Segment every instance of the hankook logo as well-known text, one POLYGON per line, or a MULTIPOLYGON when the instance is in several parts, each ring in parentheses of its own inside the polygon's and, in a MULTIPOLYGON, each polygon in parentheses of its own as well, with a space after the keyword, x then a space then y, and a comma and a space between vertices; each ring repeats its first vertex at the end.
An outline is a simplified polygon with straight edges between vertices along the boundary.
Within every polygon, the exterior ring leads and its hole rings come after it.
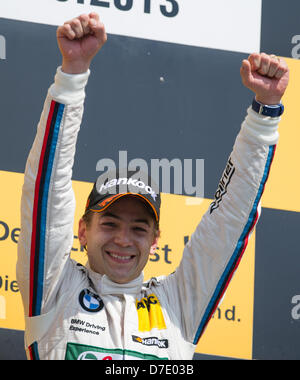
POLYGON ((99 185, 97 181, 97 188, 99 193, 106 193, 109 188, 113 188, 113 187, 122 185, 133 186, 139 188, 139 190, 142 189, 152 196, 153 199, 156 200, 157 195, 153 189, 149 186, 144 183, 143 181, 131 178, 115 178, 105 183, 107 184, 101 184, 101 186, 99 185))
POLYGON ((151 337, 143 338, 136 336, 133 335, 132 338, 133 342, 139 343, 143 345, 150 346, 156 346, 159 348, 168 348, 168 340, 166 339, 159 339, 156 337, 151 337))

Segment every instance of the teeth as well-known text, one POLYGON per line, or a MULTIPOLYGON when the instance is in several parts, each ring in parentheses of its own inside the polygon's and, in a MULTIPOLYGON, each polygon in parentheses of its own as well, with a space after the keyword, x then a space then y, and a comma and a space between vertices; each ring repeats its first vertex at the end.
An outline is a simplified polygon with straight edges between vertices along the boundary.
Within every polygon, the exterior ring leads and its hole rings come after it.
POLYGON ((131 258, 131 256, 120 256, 116 254, 114 254, 110 252, 109 254, 113 257, 119 259, 123 260, 127 260, 131 258))

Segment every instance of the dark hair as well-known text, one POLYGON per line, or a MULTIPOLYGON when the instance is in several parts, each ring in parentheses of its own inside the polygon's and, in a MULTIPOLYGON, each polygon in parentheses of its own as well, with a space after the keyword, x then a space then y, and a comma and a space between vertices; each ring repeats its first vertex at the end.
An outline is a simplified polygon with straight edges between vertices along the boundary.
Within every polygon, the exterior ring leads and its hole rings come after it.
POLYGON ((89 227, 91 223, 93 214, 93 211, 89 210, 82 216, 83 221, 86 223, 87 227, 89 227))

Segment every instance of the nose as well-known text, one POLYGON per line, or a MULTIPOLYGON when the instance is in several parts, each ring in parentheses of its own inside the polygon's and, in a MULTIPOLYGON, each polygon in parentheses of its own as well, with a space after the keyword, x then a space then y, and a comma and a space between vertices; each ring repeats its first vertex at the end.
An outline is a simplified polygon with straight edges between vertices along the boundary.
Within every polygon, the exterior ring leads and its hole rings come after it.
POLYGON ((132 240, 130 236, 130 232, 129 229, 124 226, 124 227, 119 228, 115 235, 114 240, 114 242, 118 245, 122 247, 129 247, 133 245, 132 240))

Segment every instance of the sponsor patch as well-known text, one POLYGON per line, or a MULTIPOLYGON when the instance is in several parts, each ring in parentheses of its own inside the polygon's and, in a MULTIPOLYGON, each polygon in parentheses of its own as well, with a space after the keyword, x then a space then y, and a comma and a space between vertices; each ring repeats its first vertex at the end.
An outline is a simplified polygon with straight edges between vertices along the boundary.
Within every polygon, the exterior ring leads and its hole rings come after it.
POLYGON ((102 300, 98 295, 93 293, 87 289, 83 289, 85 290, 82 290, 79 296, 79 302, 81 306, 84 310, 89 312, 94 313, 98 312, 102 310, 104 306, 104 304, 102 300))
POLYGON ((210 214, 216 209, 219 207, 220 202, 221 202, 223 197, 227 192, 227 188, 234 173, 235 169, 230 156, 218 186, 217 190, 215 194, 215 201, 211 204, 210 209, 210 214))
POLYGON ((103 193, 106 194, 108 190, 109 189, 118 186, 126 185, 127 187, 132 186, 136 187, 138 193, 142 190, 151 195, 155 202, 157 195, 155 191, 149 186, 143 182, 143 181, 131 178, 116 178, 109 181, 105 184, 101 184, 101 186, 97 182, 97 189, 99 193, 103 193))
POLYGON ((166 329, 166 326, 160 304, 158 299, 155 294, 151 294, 146 298, 140 300, 136 300, 136 307, 138 315, 139 327, 139 331, 144 332, 150 331, 154 328, 160 329, 166 329))
POLYGON ((100 347, 90 346, 81 344, 73 343, 67 343, 67 347, 66 351, 65 360, 128 360, 132 359, 137 360, 167 360, 167 358, 161 358, 154 355, 148 354, 144 354, 140 352, 130 350, 118 349, 108 349, 100 347))
POLYGON ((151 337, 143 338, 136 336, 133 335, 132 338, 133 342, 139 343, 146 346, 156 346, 160 348, 168 348, 168 340, 166 339, 159 339, 156 337, 151 337))

